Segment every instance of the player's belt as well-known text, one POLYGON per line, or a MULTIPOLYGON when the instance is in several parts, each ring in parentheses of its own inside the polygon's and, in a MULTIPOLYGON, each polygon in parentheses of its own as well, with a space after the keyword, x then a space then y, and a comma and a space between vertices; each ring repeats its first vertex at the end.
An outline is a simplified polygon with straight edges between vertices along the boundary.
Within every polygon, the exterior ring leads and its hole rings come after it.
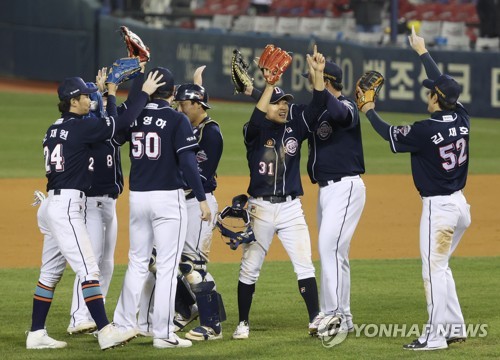
MULTIPOLYGON (((66 191, 67 191, 69 190, 61 189, 54 189, 53 192, 54 195, 60 195, 66 191)), ((79 191, 79 197, 82 198, 84 197, 84 193, 81 191, 79 191)), ((70 191, 74 191, 76 190, 72 190, 70 191)))
POLYGON ((321 187, 325 187, 341 181, 344 180, 353 179, 357 179, 361 177, 359 175, 355 175, 353 176, 347 176, 336 178, 329 180, 321 180, 317 182, 320 188, 321 187))
POLYGON ((294 200, 296 197, 297 196, 292 196, 288 195, 290 196, 265 196, 261 197, 262 200, 267 201, 274 204, 277 203, 281 203, 294 200))
POLYGON ((104 194, 100 195, 92 195, 87 197, 103 197, 107 198, 116 199, 118 198, 118 194, 104 194))
MULTIPOLYGON (((196 197, 195 196, 194 192, 191 191, 187 196, 186 194, 186 200, 192 199, 196 197)), ((208 192, 210 193, 205 193, 208 194, 213 194, 213 192, 208 192)))

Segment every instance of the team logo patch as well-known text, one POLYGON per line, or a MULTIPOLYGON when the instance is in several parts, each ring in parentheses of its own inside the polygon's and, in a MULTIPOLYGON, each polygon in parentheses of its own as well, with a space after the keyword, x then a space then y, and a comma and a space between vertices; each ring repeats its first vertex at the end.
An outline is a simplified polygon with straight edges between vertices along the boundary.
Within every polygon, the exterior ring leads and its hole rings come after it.
POLYGON ((268 139, 265 144, 264 146, 270 148, 274 148, 275 144, 275 140, 273 139, 268 139))
POLYGON ((208 160, 208 157, 204 150, 200 150, 196 155, 197 162, 200 163, 205 161, 208 160))
POLYGON ((392 127, 392 138, 395 140, 393 141, 398 141, 399 136, 406 136, 410 133, 411 129, 411 128, 412 127, 409 125, 404 126, 392 127))
POLYGON ((319 139, 323 140, 327 140, 331 135, 333 131, 332 127, 330 125, 327 121, 322 121, 324 122, 321 122, 316 132, 319 139))
POLYGON ((255 214, 256 212, 256 206, 254 205, 250 205, 249 210, 249 212, 255 214))
POLYGON ((298 147, 298 142, 295 138, 291 137, 285 140, 285 145, 284 147, 286 154, 293 156, 297 153, 299 146, 298 147))

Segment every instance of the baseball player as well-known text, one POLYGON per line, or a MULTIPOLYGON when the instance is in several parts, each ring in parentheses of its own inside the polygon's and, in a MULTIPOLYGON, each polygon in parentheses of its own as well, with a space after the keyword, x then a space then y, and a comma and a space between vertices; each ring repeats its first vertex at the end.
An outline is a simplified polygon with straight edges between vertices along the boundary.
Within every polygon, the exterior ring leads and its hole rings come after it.
POLYGON ((325 109, 326 94, 323 81, 324 57, 316 52, 313 57, 307 56, 308 61, 315 70, 313 98, 309 105, 288 105, 293 96, 274 86, 267 79, 270 71, 263 69, 266 80, 266 87, 255 108, 249 122, 244 125, 244 138, 250 175, 248 207, 255 236, 257 241, 242 245, 243 251, 239 275, 238 294, 239 323, 233 334, 233 339, 247 339, 249 335, 249 314, 256 283, 264 260, 274 235, 277 234, 291 259, 298 281, 299 290, 306 304, 310 324, 314 322, 319 313, 318 295, 314 267, 311 257, 310 239, 299 196, 303 195, 300 174, 300 148, 302 141, 306 139, 311 129, 312 124, 325 109))
MULTIPOLYGON (((308 173, 312 182, 319 185, 317 212, 319 234, 318 245, 321 262, 321 278, 320 307, 323 315, 338 315, 347 329, 354 330, 350 305, 350 275, 349 252, 351 240, 364 208, 366 196, 366 189, 360 174, 365 173, 360 120, 356 103, 342 94, 342 71, 338 65, 327 60, 324 72, 325 87, 328 91, 327 98, 327 112, 322 112, 314 125, 314 131, 309 137, 308 173)), ((311 335, 316 334, 318 322, 311 327, 311 335)), ((309 73, 303 75, 310 78, 309 73)))
MULTIPOLYGON (((216 291, 215 282, 212 275, 207 271, 207 267, 214 223, 200 220, 200 210, 193 192, 187 189, 186 201, 188 216, 188 226, 186 238, 180 261, 180 270, 183 276, 178 281, 176 297, 176 314, 173 323, 181 330, 199 315, 201 325, 189 331, 185 337, 191 340, 198 341, 222 339, 222 330, 220 322, 225 319, 220 310, 223 306, 219 295, 216 291), (196 305, 191 293, 195 295, 196 305)), ((203 86, 196 84, 184 84, 177 87, 174 99, 178 106, 178 110, 182 111, 189 119, 200 148, 196 155, 198 168, 208 204, 212 214, 217 213, 218 205, 213 193, 217 186, 216 177, 216 170, 222 154, 223 146, 223 140, 219 125, 207 114, 207 109, 211 109, 208 103, 208 94, 203 86)), ((150 314, 153 303, 154 286, 148 283, 143 291, 139 316, 139 331, 147 334, 151 324, 150 314)), ((151 273, 148 278, 148 282, 155 282, 155 277, 151 273)))
MULTIPOLYGON (((31 328, 27 336, 26 349, 64 348, 67 344, 49 337, 44 327, 56 286, 65 270, 67 261, 80 279, 83 297, 98 330, 98 342, 102 350, 125 343, 136 335, 135 331, 122 331, 109 322, 106 315, 99 279, 99 271, 85 223, 86 197, 85 193, 90 187, 94 161, 90 154, 90 145, 113 137, 116 129, 123 129, 130 125, 140 111, 147 98, 160 84, 160 77, 156 73, 150 75, 142 87, 142 91, 134 95, 134 101, 131 107, 118 118, 113 117, 101 118, 85 117, 91 108, 89 95, 98 89, 89 88, 81 78, 77 77, 66 78, 58 88, 60 118, 49 127, 43 140, 43 150, 44 154, 48 196, 42 203, 37 214, 39 227, 44 237, 41 272, 34 294, 31 328)), ((116 84, 109 84, 109 95, 112 99, 116 93, 116 84)))
MULTIPOLYGON (((450 75, 443 75, 425 47, 424 39, 416 35, 413 28, 409 38, 411 47, 417 52, 424 66, 428 79, 423 81, 423 86, 428 89, 427 102, 427 109, 431 114, 429 118, 407 126, 392 126, 384 122, 376 112, 374 102, 368 102, 361 107, 374 128, 384 140, 389 141, 391 149, 394 153, 407 152, 411 154, 412 175, 415 185, 422 199, 423 206, 420 224, 420 248, 422 263, 422 273, 429 317, 426 330, 418 339, 402 347, 409 350, 435 350, 447 348, 450 343, 464 341, 466 336, 464 322, 456 291, 455 284, 449 264, 449 260, 470 223, 470 208, 463 194, 467 178, 469 158, 469 137, 470 121, 468 113, 458 99, 462 88, 450 75)), ((357 97, 363 101, 363 91, 358 86, 357 97)))
POLYGON ((201 220, 211 222, 211 213, 200 178, 196 160, 197 142, 188 119, 185 115, 171 108, 169 101, 173 99, 174 81, 172 73, 166 68, 158 67, 151 71, 161 73, 165 82, 151 97, 150 101, 127 132, 126 137, 130 144, 131 169, 130 174, 130 238, 129 261, 122 289, 114 315, 116 325, 128 331, 137 328, 137 317, 141 293, 148 274, 148 267, 154 244, 156 251, 156 276, 155 303, 165 306, 155 306, 153 316, 153 347, 160 348, 188 347, 192 345, 191 341, 179 338, 174 332, 173 320, 177 279, 177 271, 187 232, 187 215, 185 194, 183 189, 185 179, 199 203, 201 220))
MULTIPOLYGON (((91 145, 91 156, 94 160, 94 170, 90 189, 86 191, 87 201, 86 223, 93 249, 100 271, 100 283, 103 296, 106 299, 114 268, 114 254, 117 238, 116 200, 123 190, 123 178, 120 154, 120 146, 111 139, 91 145)), ((78 275, 76 276, 74 285, 70 316, 70 323, 67 329, 68 334, 87 333, 94 332, 96 325, 83 301, 78 275)), ((107 74, 107 68, 102 68, 96 77, 96 85, 92 83, 86 83, 89 88, 97 85, 98 91, 90 94, 91 102, 91 110, 88 116, 103 117, 107 115, 104 108, 106 102, 105 89, 105 82, 107 74)), ((133 94, 140 89, 144 80, 142 76, 135 78, 129 94, 133 94)), ((126 102, 117 109, 121 113, 127 107, 126 102)), ((141 63, 141 73, 144 73, 145 63, 141 63)))

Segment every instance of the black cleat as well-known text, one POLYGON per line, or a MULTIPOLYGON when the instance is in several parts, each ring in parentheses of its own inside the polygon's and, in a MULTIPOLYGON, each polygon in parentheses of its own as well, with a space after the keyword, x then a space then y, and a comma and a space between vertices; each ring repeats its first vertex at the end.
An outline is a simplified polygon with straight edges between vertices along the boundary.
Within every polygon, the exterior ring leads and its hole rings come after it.
POLYGON ((403 345, 403 349, 409 350, 420 351, 427 351, 445 349, 447 348, 447 345, 444 345, 436 347, 428 347, 427 342, 421 343, 420 343, 418 339, 413 341, 413 342, 409 344, 403 345))
POLYGON ((455 343, 462 343, 466 341, 466 337, 453 337, 446 339, 447 344, 449 345, 455 343))

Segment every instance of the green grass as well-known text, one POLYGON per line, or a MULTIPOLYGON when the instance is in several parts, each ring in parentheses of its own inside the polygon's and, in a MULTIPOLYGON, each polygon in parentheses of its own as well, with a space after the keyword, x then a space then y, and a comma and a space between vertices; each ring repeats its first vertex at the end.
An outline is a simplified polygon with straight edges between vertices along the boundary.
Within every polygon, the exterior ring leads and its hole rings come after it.
MULTIPOLYGON (((479 359, 500 357, 500 314, 497 307, 500 278, 498 274, 499 258, 453 258, 451 263, 466 323, 471 324, 488 324, 488 335, 482 338, 469 338, 465 344, 457 344, 444 351, 419 353, 402 350, 402 344, 412 341, 414 337, 383 337, 373 336, 373 331, 360 331, 360 337, 353 333, 341 344, 330 348, 323 347, 320 340, 311 338, 307 334, 307 319, 305 306, 298 292, 296 279, 290 262, 266 262, 256 288, 251 314, 251 337, 245 341, 230 340, 231 334, 238 322, 236 292, 238 277, 238 264, 210 264, 210 270, 216 279, 219 292, 223 295, 228 319, 223 325, 224 340, 204 343, 196 343, 189 349, 154 350, 151 338, 137 338, 123 348, 100 352, 96 339, 89 335, 68 336, 65 332, 69 319, 69 312, 72 287, 74 277, 72 270, 67 270, 57 290, 47 323, 49 334, 58 339, 68 341, 68 349, 59 350, 26 351, 24 331, 29 328, 33 292, 38 276, 38 269, 0 269, 0 281, 8 292, 0 298, 2 327, 0 341, 0 350, 4 359, 154 359, 168 357, 183 359, 313 359, 324 358, 361 359, 479 359)), ((399 260, 351 260, 352 283, 351 304, 355 322, 358 327, 364 324, 405 324, 410 328, 412 324, 418 324, 420 329, 427 319, 419 259, 403 259, 399 260)), ((117 266, 107 301, 108 312, 111 318, 119 293, 125 267, 117 266)))
MULTIPOLYGON (((0 103, 2 104, 0 141, 2 148, 0 155, 1 178, 44 178, 43 158, 41 148, 41 142, 47 128, 58 116, 56 95, 27 94, 0 92, 0 103)), ((242 135, 242 126, 249 118, 254 105, 247 103, 234 103, 211 101, 213 108, 209 113, 221 126, 224 138, 224 151, 218 170, 219 175, 247 175, 248 171, 242 135)), ((470 174, 493 174, 500 173, 500 164, 497 147, 494 145, 500 136, 500 120, 472 118, 470 174)), ((409 154, 394 154, 390 151, 388 143, 381 139, 374 131, 364 115, 361 116, 366 169, 366 174, 410 174, 409 154)), ((392 124, 404 124, 425 118, 427 115, 419 115, 392 113, 382 113, 383 119, 392 124)), ((124 157, 123 165, 125 174, 128 174, 129 165, 127 144, 122 149, 124 157)), ((302 151, 302 171, 306 172, 307 145, 304 143, 302 151)))

